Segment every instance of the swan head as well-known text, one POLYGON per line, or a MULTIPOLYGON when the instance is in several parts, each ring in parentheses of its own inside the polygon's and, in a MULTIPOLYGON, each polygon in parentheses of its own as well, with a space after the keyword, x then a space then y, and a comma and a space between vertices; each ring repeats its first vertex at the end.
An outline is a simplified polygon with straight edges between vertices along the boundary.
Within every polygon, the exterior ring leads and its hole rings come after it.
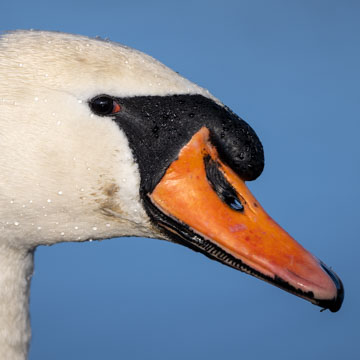
POLYGON ((252 180, 259 176, 264 166, 263 148, 254 130, 206 90, 185 79, 154 59, 138 51, 115 43, 68 34, 30 31, 5 34, 0 41, 0 183, 1 245, 31 249, 39 245, 49 245, 64 241, 82 241, 130 235, 164 239, 180 243, 223 263, 251 274, 335 312, 340 308, 343 296, 343 287, 337 275, 299 245, 267 215, 245 186, 244 180, 252 180))

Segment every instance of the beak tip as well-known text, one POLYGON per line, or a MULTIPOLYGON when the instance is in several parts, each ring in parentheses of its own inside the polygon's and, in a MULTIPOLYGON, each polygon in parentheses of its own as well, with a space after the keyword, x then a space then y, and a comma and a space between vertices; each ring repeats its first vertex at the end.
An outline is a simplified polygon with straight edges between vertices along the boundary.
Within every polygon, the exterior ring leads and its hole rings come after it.
POLYGON ((320 262, 322 269, 326 272, 333 282, 336 288, 336 296, 331 300, 326 301, 326 305, 325 307, 329 309, 331 312, 335 312, 339 311, 342 305, 344 298, 344 287, 341 280, 335 272, 331 269, 327 267, 324 263, 320 262))

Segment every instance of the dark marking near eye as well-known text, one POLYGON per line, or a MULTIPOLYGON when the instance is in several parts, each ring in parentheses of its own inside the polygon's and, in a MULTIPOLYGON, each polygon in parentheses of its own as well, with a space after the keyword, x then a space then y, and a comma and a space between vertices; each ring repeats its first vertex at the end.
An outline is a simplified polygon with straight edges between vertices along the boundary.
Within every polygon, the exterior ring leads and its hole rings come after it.
POLYGON ((226 179, 223 173, 219 168, 219 164, 213 160, 212 160, 210 156, 204 156, 204 162, 206 174, 207 179, 213 189, 221 200, 232 209, 236 211, 243 212, 244 208, 238 196, 236 191, 230 183, 226 179))
POLYGON ((217 150, 221 161, 232 169, 243 180, 253 180, 260 175, 264 165, 263 148, 258 138, 249 125, 227 108, 216 103, 212 100, 199 95, 171 95, 169 96, 144 96, 121 98, 113 97, 114 102, 118 104, 121 110, 116 113, 112 111, 110 115, 127 137, 136 162, 138 163, 141 179, 140 190, 142 194, 151 193, 162 178, 170 164, 175 160, 181 150, 202 127, 208 128, 210 132, 210 140, 217 150))

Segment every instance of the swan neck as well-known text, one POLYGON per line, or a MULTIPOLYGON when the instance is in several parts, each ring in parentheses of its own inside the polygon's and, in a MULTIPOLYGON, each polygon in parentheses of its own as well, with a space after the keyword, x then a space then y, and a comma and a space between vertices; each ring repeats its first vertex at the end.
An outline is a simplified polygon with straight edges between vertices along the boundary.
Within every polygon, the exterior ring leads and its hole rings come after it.
POLYGON ((29 314, 29 298, 31 277, 33 272, 33 264, 34 250, 17 249, 8 247, 0 246, 0 359, 17 360, 25 360, 27 356, 31 334, 29 314))

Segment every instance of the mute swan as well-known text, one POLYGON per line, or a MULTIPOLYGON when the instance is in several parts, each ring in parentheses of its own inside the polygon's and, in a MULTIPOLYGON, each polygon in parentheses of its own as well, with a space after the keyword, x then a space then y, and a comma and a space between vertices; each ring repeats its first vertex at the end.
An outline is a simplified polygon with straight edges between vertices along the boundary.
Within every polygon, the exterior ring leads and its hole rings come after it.
POLYGON ((182 244, 236 269, 249 273, 332 311, 339 311, 343 298, 343 287, 337 275, 298 244, 267 215, 246 187, 244 181, 256 179, 262 171, 264 163, 262 145, 252 129, 206 90, 190 82, 147 55, 119 44, 69 34, 35 31, 21 31, 4 34, 0 40, 0 227, 0 359, 26 359, 30 336, 28 306, 34 249, 39 245, 110 238, 128 235, 163 239, 182 244))

